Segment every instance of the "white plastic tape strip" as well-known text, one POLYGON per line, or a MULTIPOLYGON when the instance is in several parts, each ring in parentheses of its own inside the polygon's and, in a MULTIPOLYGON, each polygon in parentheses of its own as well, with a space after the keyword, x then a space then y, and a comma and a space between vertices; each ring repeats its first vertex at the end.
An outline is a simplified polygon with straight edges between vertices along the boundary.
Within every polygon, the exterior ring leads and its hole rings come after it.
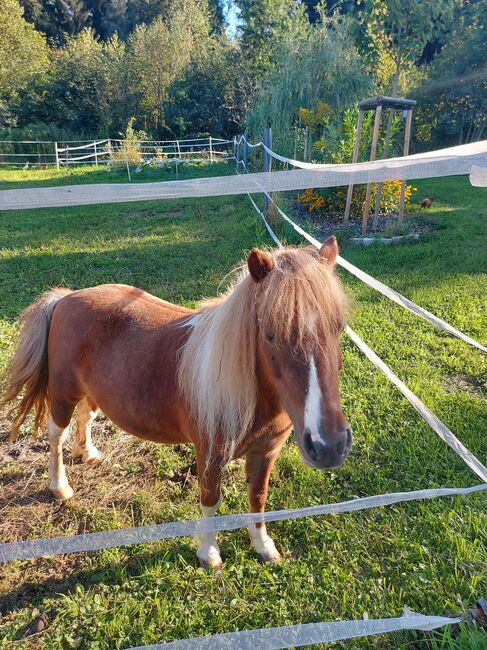
POLYGON ((474 166, 471 171, 470 176, 470 181, 472 186, 479 187, 487 187, 487 167, 483 168, 482 167, 474 166))
MULTIPOLYGON (((426 310, 388 286, 371 276, 346 260, 342 257, 338 255, 337 263, 368 285, 384 295, 399 305, 427 321, 435 325, 444 331, 487 353, 487 347, 478 342, 433 314, 426 310)), ((272 201, 282 218, 286 220, 293 228, 312 244, 317 248, 321 248, 321 243, 288 217, 277 205, 269 194, 264 192, 268 198, 272 201)))
POLYGON ((386 376, 394 383, 401 392, 416 410, 444 442, 446 442, 479 477, 487 483, 487 469, 458 439, 448 428, 397 376, 351 328, 347 326, 345 331, 349 337, 372 363, 386 376))
POLYGON ((133 647, 128 650, 236 650, 279 650, 285 648, 335 642, 343 640, 407 630, 429 631, 449 625, 461 623, 464 619, 439 616, 427 616, 406 609, 401 617, 380 619, 353 620, 313 623, 239 631, 208 636, 191 638, 164 643, 133 647))
POLYGON ((248 196, 255 210, 261 217, 270 237, 271 237, 278 247, 282 248, 282 244, 275 234, 262 212, 255 203, 250 194, 248 196))
POLYGON ((38 188, 4 190, 0 192, 0 206, 2 210, 111 203, 121 203, 135 201, 245 194, 262 191, 273 192, 305 189, 311 187, 328 187, 401 179, 470 174, 474 166, 487 167, 487 141, 464 146, 472 147, 461 154, 449 154, 449 149, 433 152, 420 158, 413 156, 396 159, 388 159, 366 163, 332 165, 318 169, 300 169, 233 176, 225 176, 153 183, 80 185, 38 188))
MULTIPOLYGON (((247 195, 255 211, 258 213, 262 220, 268 233, 272 239, 279 248, 283 248, 282 244, 270 226, 264 214, 258 207, 250 194, 247 195)), ((237 167, 236 165, 237 174, 240 174, 238 167, 239 163, 244 167, 244 171, 248 174, 249 172, 244 160, 237 160, 237 167)))
MULTIPOLYGON (((406 156, 387 159, 388 165, 395 166, 402 161, 426 161, 439 158, 444 156, 443 164, 447 164, 447 159, 484 152, 487 141, 482 141, 451 147, 440 150, 425 152, 406 156)), ((247 142, 248 146, 261 146, 265 149, 270 156, 282 162, 301 169, 314 170, 327 170, 337 166, 329 163, 310 163, 288 158, 278 154, 261 142, 255 145, 251 145, 247 142)), ((370 161, 362 163, 355 163, 355 165, 370 165, 370 161)), ((374 162, 376 166, 382 161, 380 160, 374 162)))
POLYGON ((19 560, 78 552, 95 551, 110 548, 151 542, 163 539, 193 536, 197 533, 233 530, 246 527, 253 523, 293 520, 301 518, 354 512, 406 502, 460 495, 464 496, 487 490, 487 484, 481 484, 467 488, 436 488, 405 492, 389 493, 360 498, 342 502, 285 510, 219 516, 205 519, 195 519, 127 529, 113 530, 58 538, 28 540, 19 542, 0 544, 0 563, 19 560))
POLYGON ((62 148, 58 147, 58 152, 62 152, 78 150, 90 148, 101 145, 109 141, 106 139, 104 140, 98 141, 94 141, 89 143, 78 146, 70 146, 62 148))

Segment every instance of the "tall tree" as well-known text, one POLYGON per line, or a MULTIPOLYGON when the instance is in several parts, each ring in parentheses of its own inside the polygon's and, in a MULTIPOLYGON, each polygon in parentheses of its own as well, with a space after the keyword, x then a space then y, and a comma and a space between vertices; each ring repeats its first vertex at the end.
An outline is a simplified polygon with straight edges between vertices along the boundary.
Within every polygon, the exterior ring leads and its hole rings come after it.
POLYGON ((252 76, 259 77, 263 74, 272 62, 277 42, 283 35, 291 31, 295 32, 299 25, 303 30, 307 22, 304 9, 296 0, 236 0, 235 4, 239 10, 241 23, 239 27, 241 46, 244 54, 250 66, 252 76))
POLYGON ((49 52, 45 40, 23 16, 23 11, 18 0, 3 0, 0 4, 0 123, 4 125, 14 123, 17 105, 22 95, 31 92, 34 86, 49 67, 49 52))
POLYGON ((360 39, 363 51, 372 59, 372 65, 376 65, 382 57, 391 57, 393 73, 392 89, 386 89, 393 94, 397 94, 400 80, 400 73, 407 64, 411 65, 420 57, 427 43, 448 28, 451 22, 453 14, 454 0, 390 0, 365 0, 360 16, 362 31, 360 39))
POLYGON ((324 102, 329 110, 335 114, 357 100, 369 88, 370 80, 362 64, 361 57, 354 44, 347 21, 332 19, 324 19, 323 23, 313 26, 308 25, 304 33, 289 33, 281 37, 277 46, 275 66, 265 74, 258 89, 255 103, 248 116, 248 128, 255 138, 261 138, 264 127, 270 124, 273 128, 273 135, 279 150, 293 154, 289 146, 292 138, 292 127, 299 122, 299 112, 301 108, 314 109, 324 102))
POLYGON ((419 100, 417 115, 417 126, 420 137, 427 142, 431 137, 434 143, 440 145, 447 143, 458 144, 482 139, 487 131, 487 3, 479 1, 457 3, 454 19, 455 28, 449 38, 429 69, 427 78, 416 90, 419 100))
POLYGON ((170 86, 175 80, 181 77, 191 60, 197 53, 199 47, 204 45, 208 38, 209 30, 208 15, 198 0, 177 0, 172 6, 167 21, 159 17, 149 26, 139 25, 130 37, 128 43, 127 65, 129 72, 132 101, 138 104, 144 121, 138 124, 146 130, 153 128, 157 133, 165 128, 165 109, 168 102, 168 94, 170 86))

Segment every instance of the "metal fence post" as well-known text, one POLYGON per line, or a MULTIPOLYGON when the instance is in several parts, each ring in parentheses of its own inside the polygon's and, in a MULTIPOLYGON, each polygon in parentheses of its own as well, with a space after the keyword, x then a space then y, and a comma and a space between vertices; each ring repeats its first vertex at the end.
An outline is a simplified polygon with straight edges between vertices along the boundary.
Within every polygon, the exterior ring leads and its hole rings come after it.
MULTIPOLYGON (((272 149, 272 131, 271 127, 266 127, 264 137, 264 144, 268 149, 272 149)), ((263 172, 271 172, 272 162, 272 158, 265 148, 264 151, 264 165, 263 172)), ((269 201, 268 197, 264 194, 264 212, 267 213, 269 208, 269 201)))
POLYGON ((244 137, 243 146, 243 160, 245 172, 249 171, 248 170, 248 148, 249 150, 247 143, 248 134, 246 132, 243 137, 244 137))
POLYGON ((58 172, 59 170, 59 160, 58 147, 58 143, 56 142, 54 142, 55 156, 56 165, 58 172))
POLYGON ((212 142, 212 138, 213 137, 209 136, 209 150, 210 162, 213 162, 213 157, 212 142))
POLYGON ((98 142, 94 141, 94 146, 95 164, 97 168, 98 166, 98 158, 97 143, 98 142))

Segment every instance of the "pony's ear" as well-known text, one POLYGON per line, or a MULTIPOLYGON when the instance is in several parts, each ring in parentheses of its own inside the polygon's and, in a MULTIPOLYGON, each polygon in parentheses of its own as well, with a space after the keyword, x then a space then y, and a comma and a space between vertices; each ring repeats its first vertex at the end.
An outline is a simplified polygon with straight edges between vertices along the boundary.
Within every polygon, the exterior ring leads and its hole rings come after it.
POLYGON ((260 282, 274 267, 274 260, 269 254, 256 248, 253 248, 250 253, 247 261, 250 274, 252 278, 255 282, 260 282))
POLYGON ((338 245, 337 241, 335 236, 330 236, 322 245, 320 249, 319 254, 328 264, 332 268, 335 266, 337 257, 339 252, 338 245))

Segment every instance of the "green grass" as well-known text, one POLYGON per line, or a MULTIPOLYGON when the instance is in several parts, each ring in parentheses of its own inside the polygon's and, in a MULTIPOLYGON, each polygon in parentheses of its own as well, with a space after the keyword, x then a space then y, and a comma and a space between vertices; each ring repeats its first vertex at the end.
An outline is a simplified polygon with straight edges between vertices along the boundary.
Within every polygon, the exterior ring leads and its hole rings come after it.
MULTIPOLYGON (((41 648, 120 648, 220 632, 328 620, 398 616, 404 606, 428 614, 455 613, 471 606, 487 592, 487 514, 485 493, 465 498, 450 498, 343 515, 272 524, 268 527, 285 559, 278 566, 264 567, 253 557, 245 530, 219 535, 226 567, 219 577, 208 576, 198 566, 192 541, 184 539, 58 558, 12 563, 0 569, 2 608, 0 647, 41 648), (49 625, 39 636, 22 639, 26 629, 39 612, 46 612, 49 625)), ((246 197, 223 197, 214 199, 97 206, 0 214, 0 366, 10 355, 19 312, 47 287, 62 283, 74 288, 111 281, 135 284, 163 298, 191 306, 204 295, 214 295, 221 279, 251 246, 269 243, 246 197)), ((102 451, 113 453, 112 462, 97 468, 79 467, 65 457, 76 497, 64 507, 51 502, 47 494, 45 441, 23 442, 13 456, 6 441, 0 447, 6 461, 0 467, 6 497, 0 500, 0 541, 48 536, 197 517, 197 481, 174 479, 193 459, 192 449, 163 447, 127 440, 101 420, 98 428, 102 451)), ((386 378, 379 374, 348 340, 343 341, 344 362, 341 381, 344 410, 354 430, 355 444, 343 469, 322 474, 303 466, 294 443, 287 444, 273 473, 267 509, 292 508, 380 493, 440 486, 467 486, 481 482, 417 415, 386 378)), ((486 343, 487 239, 485 190, 471 188, 464 177, 417 182, 418 194, 438 197, 428 215, 437 229, 417 243, 365 249, 344 248, 344 257, 481 342, 486 343)), ((340 271, 356 302, 350 324, 482 461, 487 457, 487 359, 480 351, 447 336, 340 271)), ((345 648, 486 648, 487 636, 480 627, 466 624, 450 631, 406 633, 339 643, 345 648)), ((248 507, 242 465, 234 462, 226 472, 221 513, 245 512, 248 507)), ((56 172, 1 172, 1 188, 60 181, 56 172)), ((79 182, 107 182, 107 172, 95 174, 84 171, 75 177, 79 182)), ((212 174, 216 169, 197 168, 187 174, 212 174)))

